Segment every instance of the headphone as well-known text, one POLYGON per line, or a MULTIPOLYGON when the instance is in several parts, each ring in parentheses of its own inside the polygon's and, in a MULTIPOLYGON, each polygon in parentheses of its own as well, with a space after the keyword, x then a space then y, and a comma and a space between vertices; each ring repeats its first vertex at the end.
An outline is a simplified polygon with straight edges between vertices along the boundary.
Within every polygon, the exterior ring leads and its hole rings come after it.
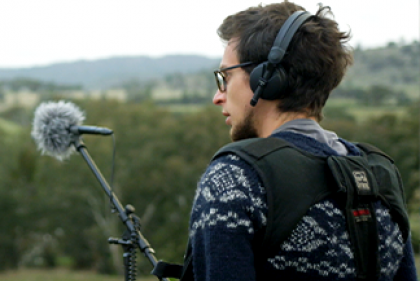
POLYGON ((256 66, 250 74, 250 86, 254 94, 254 95, 250 103, 254 107, 260 98, 270 100, 274 100, 279 98, 279 93, 286 89, 288 85, 288 75, 280 63, 283 58, 292 38, 299 28, 308 18, 312 16, 309 12, 303 11, 297 11, 290 16, 282 26, 268 55, 268 60, 256 66))

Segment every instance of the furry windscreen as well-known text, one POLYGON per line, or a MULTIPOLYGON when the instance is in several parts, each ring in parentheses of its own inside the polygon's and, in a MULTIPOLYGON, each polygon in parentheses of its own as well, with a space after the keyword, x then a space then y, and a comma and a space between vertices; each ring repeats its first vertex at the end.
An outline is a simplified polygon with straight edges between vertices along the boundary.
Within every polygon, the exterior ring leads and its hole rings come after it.
POLYGON ((69 128, 74 125, 80 126, 85 118, 84 114, 77 106, 70 102, 59 101, 57 102, 48 102, 40 104, 35 111, 31 135, 37 144, 38 148, 42 153, 55 157, 59 160, 63 160, 69 157, 76 149, 71 145, 79 136, 70 133, 69 128))

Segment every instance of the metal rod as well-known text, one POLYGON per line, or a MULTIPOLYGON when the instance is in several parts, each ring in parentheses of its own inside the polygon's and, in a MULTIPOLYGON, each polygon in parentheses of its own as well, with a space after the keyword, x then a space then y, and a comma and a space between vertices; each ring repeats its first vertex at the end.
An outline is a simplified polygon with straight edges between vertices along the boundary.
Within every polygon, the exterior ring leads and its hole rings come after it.
MULTIPOLYGON (((127 228, 132 234, 135 233, 135 240, 137 241, 137 245, 140 250, 145 256, 149 260, 153 267, 155 267, 157 263, 157 259, 154 255, 155 251, 151 247, 149 243, 144 237, 138 228, 136 228, 129 214, 127 216, 126 210, 120 202, 115 194, 111 189, 109 185, 103 176, 93 160, 90 156, 84 144, 80 138, 73 143, 76 149, 82 156, 95 176, 106 193, 110 199, 116 210, 121 220, 127 228)), ((160 280, 169 281, 169 279, 164 278, 160 280)))

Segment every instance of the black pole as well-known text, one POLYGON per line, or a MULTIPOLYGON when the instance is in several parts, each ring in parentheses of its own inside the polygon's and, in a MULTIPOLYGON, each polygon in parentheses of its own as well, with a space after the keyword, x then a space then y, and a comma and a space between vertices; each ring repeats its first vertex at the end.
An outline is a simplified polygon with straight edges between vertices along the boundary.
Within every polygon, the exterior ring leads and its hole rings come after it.
MULTIPOLYGON (((140 250, 145 256, 149 260, 153 267, 155 267, 157 263, 157 259, 154 255, 154 250, 149 243, 144 237, 138 228, 134 224, 131 216, 131 212, 127 213, 126 209, 122 205, 115 194, 111 189, 109 185, 103 176, 93 160, 90 156, 84 144, 80 138, 73 143, 77 151, 80 153, 99 182, 110 199, 121 220, 127 228, 129 232, 133 236, 132 238, 136 243, 140 250)), ((165 281, 170 281, 168 279, 164 278, 159 279, 165 281)))

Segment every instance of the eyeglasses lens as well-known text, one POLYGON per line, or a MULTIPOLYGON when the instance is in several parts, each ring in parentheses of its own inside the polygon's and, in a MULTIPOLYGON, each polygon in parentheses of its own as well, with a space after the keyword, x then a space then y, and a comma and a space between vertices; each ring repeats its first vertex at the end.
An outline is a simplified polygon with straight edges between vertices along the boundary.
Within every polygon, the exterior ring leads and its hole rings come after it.
POLYGON ((220 91, 225 91, 225 83, 224 78, 222 74, 223 73, 217 72, 216 75, 216 80, 218 87, 220 91))

